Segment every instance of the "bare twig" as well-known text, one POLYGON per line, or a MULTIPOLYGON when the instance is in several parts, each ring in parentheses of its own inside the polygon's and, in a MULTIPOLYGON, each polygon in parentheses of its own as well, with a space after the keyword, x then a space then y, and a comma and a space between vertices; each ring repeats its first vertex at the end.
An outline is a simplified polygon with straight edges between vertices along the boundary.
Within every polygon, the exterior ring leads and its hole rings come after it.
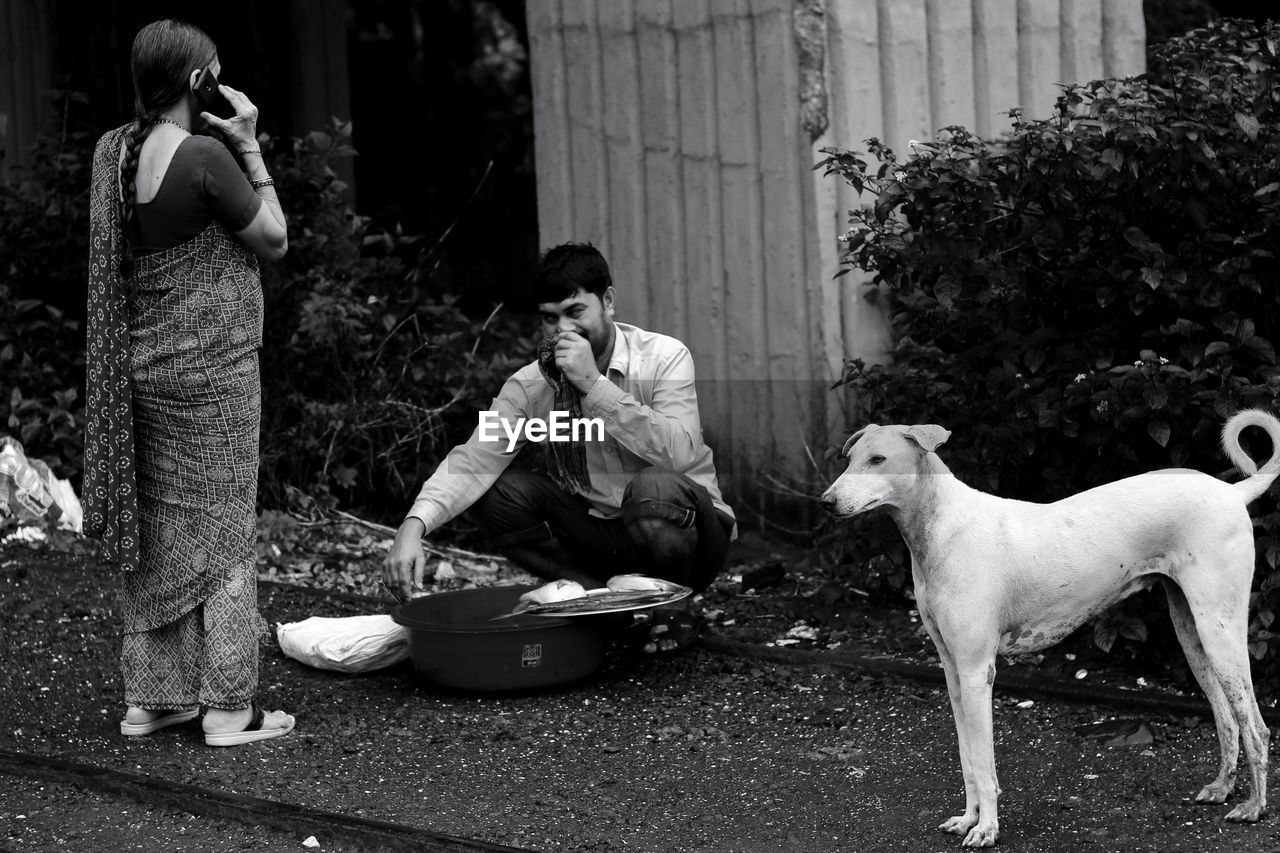
POLYGON ((489 325, 502 308, 505 303, 499 302, 493 309, 482 325, 477 334, 470 353, 471 357, 475 356, 482 336, 489 325))
POLYGON ((388 526, 366 520, 342 511, 335 510, 335 514, 349 522, 361 525, 377 531, 385 533, 394 536, 396 530, 388 526))
MULTIPOLYGON (((484 172, 467 201, 452 222, 435 242, 421 263, 425 264, 441 248, 463 216, 479 194, 481 189, 487 180, 494 166, 494 161, 490 160, 484 172)), ((427 275, 433 275, 441 260, 437 260, 433 266, 429 269, 427 275)))
POLYGON ((343 427, 343 423, 340 419, 334 427, 334 431, 325 454, 321 475, 323 479, 327 479, 328 472, 330 463, 332 459, 336 441, 343 427))
MULTIPOLYGON (((442 558, 455 559, 462 559, 481 562, 506 562, 506 558, 496 555, 478 553, 454 546, 440 545, 424 542, 423 545, 426 552, 442 558)), ((396 529, 385 525, 363 519, 344 511, 334 510, 335 514, 345 521, 364 526, 376 531, 393 536, 397 533, 396 529)))

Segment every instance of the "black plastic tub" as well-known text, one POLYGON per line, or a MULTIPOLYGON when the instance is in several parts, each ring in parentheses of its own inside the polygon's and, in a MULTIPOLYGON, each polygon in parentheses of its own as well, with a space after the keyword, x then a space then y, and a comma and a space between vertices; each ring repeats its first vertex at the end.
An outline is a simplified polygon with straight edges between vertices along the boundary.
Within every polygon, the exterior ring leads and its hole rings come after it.
POLYGON ((462 690, 488 692, 524 690, 563 684, 593 674, 602 664, 607 643, 606 621, 590 617, 515 616, 494 621, 494 617, 510 613, 521 594, 537 587, 531 586, 511 586, 443 592, 419 598, 391 612, 395 622, 411 630, 411 658, 416 672, 436 685, 462 690))

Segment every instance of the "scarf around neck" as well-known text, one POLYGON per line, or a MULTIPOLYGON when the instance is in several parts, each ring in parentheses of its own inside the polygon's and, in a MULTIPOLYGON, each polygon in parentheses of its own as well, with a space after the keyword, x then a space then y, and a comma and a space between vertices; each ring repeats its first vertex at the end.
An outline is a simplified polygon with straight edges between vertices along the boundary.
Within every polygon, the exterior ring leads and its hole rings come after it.
MULTIPOLYGON (((574 440, 572 438, 568 441, 546 441, 545 452, 549 475, 555 483, 571 493, 585 491, 588 484, 585 447, 582 439, 574 440)), ((571 420, 582 417, 581 394, 564 375, 555 363, 555 335, 543 339, 539 346, 538 364, 543 376, 554 390, 553 408, 558 411, 567 411, 571 420)))

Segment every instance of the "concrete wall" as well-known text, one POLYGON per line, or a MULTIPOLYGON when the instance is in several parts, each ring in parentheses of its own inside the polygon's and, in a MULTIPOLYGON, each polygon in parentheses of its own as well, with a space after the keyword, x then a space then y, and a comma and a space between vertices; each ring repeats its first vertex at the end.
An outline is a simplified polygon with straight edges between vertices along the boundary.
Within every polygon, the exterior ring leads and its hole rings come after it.
POLYGON ((1049 113, 1060 81, 1131 75, 1143 71, 1144 39, 1141 0, 529 0, 541 244, 587 239, 601 248, 615 270, 621 319, 681 337, 697 359, 704 431, 717 456, 721 481, 746 523, 804 521, 802 508, 820 480, 815 462, 847 426, 839 396, 827 390, 847 358, 881 359, 891 343, 883 315, 866 282, 851 274, 835 280, 847 211, 859 204, 852 190, 812 170, 826 145, 862 149, 874 135, 904 153, 910 138, 930 138, 938 127, 959 123, 990 137, 1008 127, 1007 110, 1018 105, 1030 116, 1049 113))

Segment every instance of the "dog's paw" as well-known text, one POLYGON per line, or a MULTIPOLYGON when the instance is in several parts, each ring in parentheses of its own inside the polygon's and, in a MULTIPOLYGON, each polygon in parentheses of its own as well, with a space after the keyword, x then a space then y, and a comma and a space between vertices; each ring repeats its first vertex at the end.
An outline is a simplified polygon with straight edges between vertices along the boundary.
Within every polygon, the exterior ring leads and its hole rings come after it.
POLYGON ((975 848, 986 847, 991 847, 995 845, 999 834, 996 821, 986 822, 980 822, 970 830, 963 841, 962 846, 975 848))
POLYGON ((952 817, 940 824, 938 828, 942 831, 947 833, 964 836, 978 823, 978 818, 976 812, 973 813, 967 812, 964 814, 952 817))
POLYGON ((1265 807, 1261 801, 1255 798, 1240 804, 1226 815, 1226 821, 1256 823, 1262 816, 1265 811, 1265 807))
POLYGON ((1195 798, 1196 802, 1202 804, 1220 804, 1226 802, 1235 788, 1234 779, 1228 781, 1216 780, 1204 786, 1195 798))

